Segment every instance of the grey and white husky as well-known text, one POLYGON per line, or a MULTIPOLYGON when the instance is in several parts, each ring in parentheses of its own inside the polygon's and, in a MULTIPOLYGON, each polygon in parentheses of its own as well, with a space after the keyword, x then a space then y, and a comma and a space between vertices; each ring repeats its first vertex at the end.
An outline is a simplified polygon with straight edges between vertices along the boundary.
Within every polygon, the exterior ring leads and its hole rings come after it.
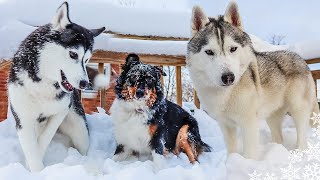
MULTIPOLYGON (((58 9, 56 14, 51 23, 40 27, 30 34, 21 44, 18 50, 14 56, 8 82, 8 88, 10 107, 16 122, 17 133, 26 159, 26 163, 29 167, 31 171, 38 171, 44 168, 43 160, 47 147, 51 141, 57 130, 68 136, 76 149, 83 155, 87 153, 89 145, 89 134, 86 122, 85 114, 80 99, 78 89, 85 89, 88 85, 88 70, 93 71, 93 69, 86 69, 86 66, 91 56, 94 42, 94 38, 104 31, 104 27, 99 29, 89 30, 70 21, 67 3, 63 3, 58 9)), ((96 77, 89 77, 96 83, 103 84, 102 74, 90 73, 96 77)))
POLYGON ((198 93, 202 105, 211 117, 217 120, 222 130, 229 153, 237 152, 237 128, 239 127, 242 133, 244 156, 248 158, 256 158, 259 138, 259 132, 258 119, 266 119, 271 131, 273 142, 282 143, 282 130, 281 125, 283 121, 285 114, 289 113, 293 117, 297 131, 297 146, 302 149, 306 147, 306 132, 312 112, 319 112, 316 96, 315 85, 310 71, 304 60, 300 56, 295 53, 287 51, 265 52, 258 52, 254 50, 249 35, 243 31, 242 24, 237 4, 231 1, 224 15, 213 18, 207 17, 200 7, 196 6, 193 10, 191 26, 192 36, 188 44, 187 63, 191 78, 198 93))

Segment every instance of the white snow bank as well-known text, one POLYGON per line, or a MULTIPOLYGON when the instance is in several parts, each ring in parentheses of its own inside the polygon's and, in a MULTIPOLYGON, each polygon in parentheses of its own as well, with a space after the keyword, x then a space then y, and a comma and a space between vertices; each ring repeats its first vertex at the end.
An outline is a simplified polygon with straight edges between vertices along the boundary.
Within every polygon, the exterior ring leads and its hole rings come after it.
MULTIPOLYGON (((68 2, 70 6, 70 19, 74 22, 90 28, 96 28, 104 26, 109 30, 125 34, 148 35, 154 35, 168 37, 190 37, 190 21, 191 9, 187 8, 188 2, 187 0, 174 0, 176 1, 164 0, 160 1, 154 0, 121 0, 117 1, 107 0, 96 0, 92 1, 82 0, 69 0, 68 2)), ((38 26, 48 23, 53 17, 57 9, 63 1, 62 0, 56 1, 26 0, 17 0, 12 3, 4 3, 4 5, 9 4, 6 7, 11 13, 13 17, 29 25, 38 26)))
MULTIPOLYGON (((44 160, 46 167, 44 170, 38 173, 31 173, 24 167, 24 157, 17 138, 14 121, 11 117, 0 124, 0 180, 14 180, 18 179, 31 180, 52 180, 56 179, 63 180, 76 179, 81 180, 106 179, 110 180, 115 179, 122 179, 120 180, 133 179, 145 180, 154 179, 177 179, 218 180, 229 179, 246 180, 250 179, 249 174, 256 170, 259 172, 271 172, 280 177, 281 173, 280 168, 288 165, 289 161, 288 158, 289 152, 284 146, 270 143, 270 134, 264 122, 262 125, 261 134, 261 144, 259 148, 260 156, 260 160, 258 161, 243 158, 240 154, 231 154, 226 160, 226 151, 220 129, 215 121, 208 117, 206 113, 200 110, 196 110, 194 115, 199 123, 200 133, 204 140, 213 148, 213 152, 202 154, 199 159, 200 164, 191 165, 188 160, 186 154, 180 154, 178 157, 171 154, 165 157, 159 155, 153 154, 153 160, 147 157, 143 157, 139 159, 133 158, 131 160, 123 162, 115 162, 110 159, 116 148, 116 144, 112 130, 112 119, 100 109, 100 113, 87 116, 89 124, 91 145, 89 149, 88 156, 81 156, 74 148, 67 148, 69 142, 64 136, 57 134, 50 145, 44 160)), ((284 131, 285 146, 291 149, 294 147, 296 134, 289 117, 286 119, 284 131)))
POLYGON ((16 134, 14 121, 11 117, 0 124, 0 180, 22 179, 26 180, 41 179, 100 179, 161 179, 169 178, 182 179, 224 179, 225 175, 225 150, 221 133, 215 121, 213 121, 202 111, 196 111, 195 117, 199 120, 199 124, 203 140, 210 144, 214 150, 210 153, 204 153, 199 160, 201 164, 191 165, 185 153, 178 156, 171 155, 164 157, 154 154, 153 159, 149 160, 143 157, 141 161, 134 159, 124 162, 115 162, 110 159, 115 151, 116 145, 112 131, 112 120, 108 115, 101 113, 91 115, 87 115, 90 132, 90 146, 88 156, 81 156, 74 148, 65 148, 69 145, 69 141, 64 136, 57 134, 50 145, 45 157, 44 161, 46 168, 39 173, 30 173, 24 166, 24 157, 16 134))
MULTIPOLYGON (((179 37, 190 37, 190 31, 191 7, 188 0, 164 0, 160 1, 154 0, 95 0, 91 1, 83 0, 70 0, 70 17, 72 21, 89 28, 96 28, 104 26, 109 30, 126 34, 132 34, 148 36, 179 37)), ((38 26, 46 24, 50 22, 54 15, 56 10, 64 0, 54 1, 28 0, 17 0, 13 1, 5 0, 0 3, 0 59, 10 59, 23 39, 34 30, 33 26, 38 26)), ((109 51, 154 54, 181 55, 185 55, 187 48, 187 41, 153 41, 122 39, 118 39, 111 35, 103 35, 97 37, 95 48, 109 51)), ((296 52, 304 58, 309 59, 320 57, 320 52, 318 49, 320 43, 319 39, 312 42, 306 42, 289 45, 279 46, 271 45, 254 36, 251 36, 255 48, 260 51, 290 50, 296 52)))

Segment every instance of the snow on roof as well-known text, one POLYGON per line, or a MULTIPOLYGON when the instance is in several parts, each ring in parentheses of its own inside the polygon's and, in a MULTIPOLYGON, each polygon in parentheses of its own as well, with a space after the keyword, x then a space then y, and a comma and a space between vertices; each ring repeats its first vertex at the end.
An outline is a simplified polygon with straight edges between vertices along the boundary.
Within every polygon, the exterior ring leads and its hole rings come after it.
MULTIPOLYGON (((124 1, 106 0, 94 0, 90 1, 84 0, 70 0, 70 19, 74 22, 89 28, 96 28, 104 26, 109 30, 125 34, 146 35, 169 37, 190 37, 190 23, 191 9, 185 4, 187 0, 179 0, 173 1, 167 0, 159 1, 159 3, 151 3, 147 0, 124 1)), ((23 0, 10 1, 4 0, 4 2, 0 2, 0 59, 8 59, 12 58, 20 43, 25 37, 35 29, 33 26, 38 26, 50 22, 57 8, 63 1, 52 1, 30 0, 27 3, 23 0)), ((107 33, 96 38, 95 49, 119 52, 126 52, 150 54, 185 55, 186 51, 187 41, 150 41, 144 40, 122 39, 117 38, 107 33)), ((259 51, 271 51, 288 49, 296 52, 306 59, 316 58, 320 57, 320 52, 317 48, 319 47, 320 41, 307 42, 290 45, 276 46, 261 40, 255 36, 251 36, 255 48, 259 51)))

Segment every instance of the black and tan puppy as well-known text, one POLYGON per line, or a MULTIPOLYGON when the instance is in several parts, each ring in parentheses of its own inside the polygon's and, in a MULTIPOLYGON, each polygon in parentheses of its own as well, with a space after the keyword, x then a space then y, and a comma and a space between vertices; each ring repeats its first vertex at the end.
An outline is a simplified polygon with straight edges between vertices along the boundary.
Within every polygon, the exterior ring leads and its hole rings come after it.
POLYGON ((165 154, 171 152, 178 155, 181 152, 185 152, 192 163, 196 162, 200 153, 210 151, 210 147, 205 143, 201 139, 197 122, 190 114, 177 105, 169 101, 164 98, 163 92, 160 80, 161 75, 165 75, 161 69, 155 66, 145 64, 140 61, 138 56, 134 54, 130 54, 126 59, 126 63, 122 67, 123 70, 116 83, 115 90, 117 97, 111 108, 111 114, 114 124, 115 135, 118 145, 115 153, 114 160, 123 160, 132 155, 149 154, 154 150, 159 154, 165 154))

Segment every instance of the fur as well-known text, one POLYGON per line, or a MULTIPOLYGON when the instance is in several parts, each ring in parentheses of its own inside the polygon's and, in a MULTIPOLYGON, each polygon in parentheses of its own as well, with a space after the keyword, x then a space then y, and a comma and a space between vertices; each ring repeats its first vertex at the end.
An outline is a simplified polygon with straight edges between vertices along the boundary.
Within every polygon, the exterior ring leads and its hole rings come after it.
POLYGON ((74 147, 82 154, 86 155, 89 145, 89 134, 83 107, 80 100, 79 89, 85 89, 88 83, 88 79, 86 65, 91 56, 94 41, 93 38, 101 33, 105 29, 93 30, 89 30, 70 21, 69 16, 68 4, 65 2, 59 8, 52 22, 37 29, 26 38, 21 44, 13 59, 13 63, 9 74, 8 87, 9 100, 11 111, 16 121, 17 132, 21 146, 25 156, 27 166, 33 171, 39 171, 43 169, 44 165, 42 160, 48 146, 57 130, 71 138, 74 147))
POLYGON ((224 16, 220 16, 216 18, 208 18, 200 7, 194 6, 191 25, 192 37, 188 43, 187 64, 194 86, 198 93, 203 108, 207 111, 210 116, 218 121, 222 130, 229 153, 237 152, 237 132, 238 126, 241 130, 243 139, 244 156, 248 158, 256 158, 258 145, 259 133, 258 119, 266 119, 271 130, 273 142, 282 143, 282 139, 281 124, 286 113, 291 114, 296 125, 297 133, 297 147, 303 150, 306 146, 306 130, 308 126, 309 119, 312 112, 319 112, 316 98, 315 85, 310 71, 306 63, 300 56, 295 53, 287 51, 265 52, 256 52, 253 47, 249 35, 243 31, 242 24, 237 4, 231 1, 224 16))
POLYGON ((117 97, 110 110, 112 118, 114 122, 114 127, 115 135, 118 145, 114 158, 116 160, 122 160, 126 159, 132 155, 139 155, 141 154, 150 155, 153 150, 157 153, 162 155, 170 152, 178 154, 183 150, 188 156, 191 163, 195 162, 202 151, 210 151, 210 147, 202 141, 199 132, 197 121, 187 112, 177 105, 164 99, 160 78, 164 74, 160 68, 142 63, 137 55, 131 53, 127 58, 123 70, 116 83, 115 90, 117 97))

